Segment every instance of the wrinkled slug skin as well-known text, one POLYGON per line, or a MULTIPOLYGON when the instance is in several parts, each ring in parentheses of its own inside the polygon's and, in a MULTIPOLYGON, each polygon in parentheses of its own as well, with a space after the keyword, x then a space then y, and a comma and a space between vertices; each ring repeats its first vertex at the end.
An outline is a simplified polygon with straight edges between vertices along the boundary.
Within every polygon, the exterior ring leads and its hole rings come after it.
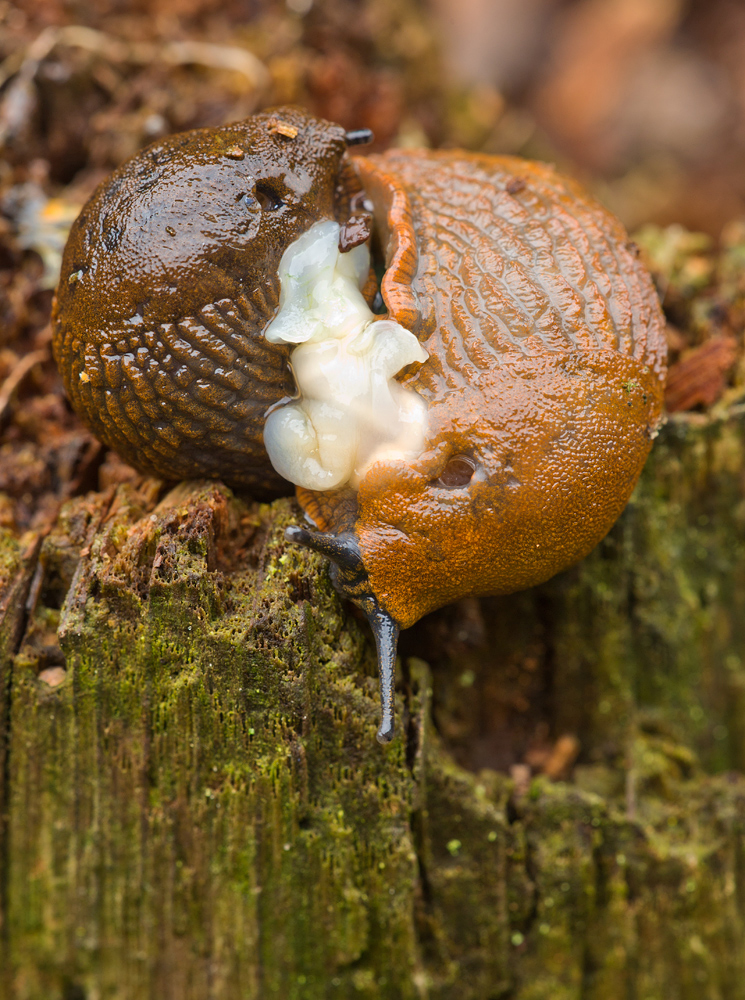
POLYGON ((334 217, 336 187, 346 146, 344 129, 296 109, 282 108, 282 121, 298 132, 292 139, 273 130, 271 111, 226 127, 177 134, 151 145, 121 167, 98 188, 75 222, 65 251, 54 313, 54 352, 72 403, 94 433, 138 468, 171 479, 210 476, 247 489, 261 499, 293 490, 273 469, 262 445, 266 408, 294 392, 286 346, 267 344, 261 333, 276 311, 279 296, 278 265, 284 249, 317 220, 334 217))
POLYGON ((373 594, 403 628, 428 612, 462 596, 508 593, 539 583, 585 556, 607 532, 626 505, 660 423, 666 356, 663 318, 653 285, 620 224, 575 184, 542 165, 519 160, 450 152, 396 151, 355 160, 359 176, 373 204, 388 266, 381 289, 391 317, 413 331, 431 354, 429 360, 400 379, 429 403, 426 452, 413 462, 377 462, 359 485, 356 532, 373 594), (478 468, 467 487, 446 489, 436 482, 450 457, 468 455, 478 468))
MULTIPOLYGON (((292 491, 270 464, 262 440, 267 410, 295 392, 287 345, 268 343, 262 334, 277 312, 280 291, 277 271, 283 252, 318 220, 346 222, 361 185, 373 204, 378 236, 387 266, 381 289, 390 317, 415 334, 430 357, 398 374, 398 380, 428 403, 425 450, 414 459, 376 461, 362 476, 358 492, 348 487, 322 493, 298 488, 297 497, 320 534, 297 529, 295 539, 341 559, 339 587, 365 609, 379 636, 387 614, 386 662, 384 742, 391 738, 396 629, 461 596, 512 592, 541 582, 584 556, 609 530, 631 494, 660 422, 666 357, 663 319, 654 289, 621 225, 577 186, 539 163, 458 152, 399 151, 350 159, 344 152, 355 134, 296 109, 282 108, 227 127, 193 131, 159 141, 120 167, 94 194, 73 226, 65 252, 53 316, 55 355, 73 406, 97 435, 133 465, 166 478, 217 477, 262 499, 292 491), (447 475, 448 461, 461 455, 475 472, 469 483, 447 475)), ((361 215, 344 237, 367 231, 361 215)))

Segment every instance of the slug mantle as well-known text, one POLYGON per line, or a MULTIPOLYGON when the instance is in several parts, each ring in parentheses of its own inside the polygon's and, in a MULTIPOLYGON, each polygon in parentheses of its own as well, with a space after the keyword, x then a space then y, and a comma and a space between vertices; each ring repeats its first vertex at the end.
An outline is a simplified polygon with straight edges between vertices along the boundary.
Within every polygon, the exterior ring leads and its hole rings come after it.
POLYGON ((375 632, 381 676, 381 742, 393 736, 393 681, 397 632, 430 611, 460 597, 512 592, 539 583, 580 559, 606 534, 629 499, 661 419, 666 357, 663 319, 652 283, 620 223, 574 183, 540 163, 459 152, 400 151, 351 158, 346 148, 367 136, 283 107, 223 128, 199 130, 157 142, 120 167, 94 194, 71 230, 54 311, 54 351, 73 405, 97 434, 135 465, 168 478, 219 477, 264 499, 288 490, 290 477, 312 529, 297 527, 288 536, 331 557, 336 587, 363 608, 375 632), (324 351, 347 359, 363 346, 383 364, 358 385, 355 365, 321 378, 324 351), (321 285, 280 281, 318 236, 324 248, 315 265, 321 285), (313 288, 349 292, 341 316, 329 324, 313 288), (381 287, 363 259, 371 230, 381 287), (387 314, 371 321, 368 308, 379 291, 387 314))

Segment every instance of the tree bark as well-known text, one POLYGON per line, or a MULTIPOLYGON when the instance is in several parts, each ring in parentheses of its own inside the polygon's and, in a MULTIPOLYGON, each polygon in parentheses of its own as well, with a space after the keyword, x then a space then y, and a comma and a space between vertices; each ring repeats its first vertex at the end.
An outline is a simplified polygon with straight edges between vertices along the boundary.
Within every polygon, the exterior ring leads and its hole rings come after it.
POLYGON ((745 997, 745 450, 743 409, 721 418, 677 416, 663 430, 632 501, 612 533, 583 563, 533 591, 442 611, 406 635, 397 707, 398 737, 387 749, 377 745, 378 703, 373 649, 364 627, 333 592, 324 561, 284 541, 284 529, 295 517, 292 501, 250 506, 216 483, 184 483, 159 500, 158 483, 118 487, 69 502, 46 537, 0 538, 0 906, 3 996, 13 1000, 349 998, 496 1000, 740 1000, 745 997))

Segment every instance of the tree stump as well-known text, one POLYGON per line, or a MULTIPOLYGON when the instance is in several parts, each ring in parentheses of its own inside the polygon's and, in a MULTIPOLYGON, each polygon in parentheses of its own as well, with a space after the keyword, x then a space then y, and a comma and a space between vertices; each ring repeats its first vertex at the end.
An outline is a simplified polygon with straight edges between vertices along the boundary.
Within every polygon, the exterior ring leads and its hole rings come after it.
POLYGON ((47 535, 0 536, 0 993, 9 1000, 244 1000, 342 998, 441 1000, 741 1000, 745 995, 745 418, 741 407, 720 418, 681 414, 664 428, 629 507, 606 540, 580 565, 528 593, 447 608, 405 634, 397 706, 398 736, 387 749, 377 745, 378 700, 373 648, 365 626, 334 593, 323 560, 284 541, 284 529, 297 516, 292 501, 252 506, 215 483, 185 483, 165 494, 154 480, 122 485, 69 501, 47 535))

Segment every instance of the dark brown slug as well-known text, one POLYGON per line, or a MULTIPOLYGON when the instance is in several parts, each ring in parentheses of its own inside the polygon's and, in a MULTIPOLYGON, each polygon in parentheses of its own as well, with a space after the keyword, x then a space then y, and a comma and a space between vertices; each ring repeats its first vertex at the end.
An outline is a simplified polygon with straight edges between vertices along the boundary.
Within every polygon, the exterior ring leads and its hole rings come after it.
POLYGON ((261 334, 277 309, 279 298, 278 266, 284 250, 317 220, 334 217, 337 181, 347 146, 343 128, 286 108, 280 120, 269 112, 227 127, 176 134, 152 145, 122 165, 97 190, 74 222, 65 251, 53 318, 55 356, 73 405, 95 434, 136 467, 172 480, 193 477, 220 478, 263 499, 290 492, 292 487, 274 471, 262 444, 266 408, 294 391, 286 347, 269 344, 261 334), (292 140, 277 130, 277 121, 296 135, 292 140))
POLYGON ((263 499, 288 490, 291 477, 312 528, 291 528, 288 537, 330 556, 337 588, 363 608, 375 632, 381 679, 381 743, 393 737, 393 675, 398 632, 432 610, 463 596, 507 593, 540 583, 583 557, 607 533, 629 499, 661 419, 666 354, 663 319, 653 286, 620 224, 573 182, 534 162, 458 152, 394 151, 379 156, 349 157, 346 147, 368 137, 284 107, 227 127, 194 131, 156 143, 120 167, 85 206, 69 237, 54 312, 55 354, 73 405, 94 432, 132 464, 170 479, 199 476, 220 478, 263 499), (380 289, 387 315, 373 316, 368 307, 376 291, 367 256, 370 214, 374 215, 373 239, 385 267, 380 289))

